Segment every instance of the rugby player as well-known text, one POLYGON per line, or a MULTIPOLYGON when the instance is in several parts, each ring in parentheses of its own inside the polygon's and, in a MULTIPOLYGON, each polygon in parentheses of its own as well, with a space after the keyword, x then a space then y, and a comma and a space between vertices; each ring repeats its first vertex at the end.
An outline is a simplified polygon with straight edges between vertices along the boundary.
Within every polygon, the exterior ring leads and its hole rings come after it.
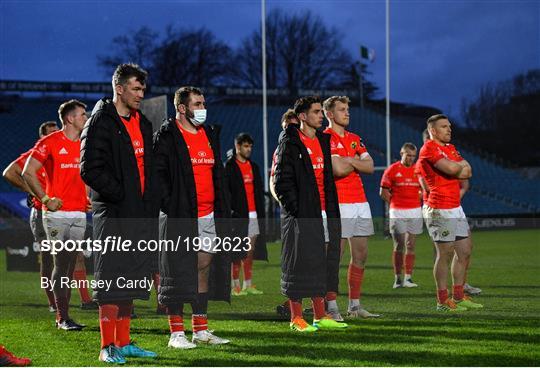
POLYGON ((127 357, 154 358, 157 354, 139 347, 131 339, 131 316, 134 299, 148 300, 150 292, 146 286, 151 279, 152 254, 136 246, 142 240, 158 239, 157 220, 159 212, 159 187, 156 179, 154 158, 152 152, 152 124, 139 109, 145 93, 147 73, 136 64, 119 64, 112 76, 113 99, 104 98, 98 101, 84 129, 81 139, 81 176, 91 190, 93 217, 93 239, 102 241, 113 236, 131 241, 133 245, 126 251, 115 249, 94 252, 94 277, 97 282, 110 283, 108 287, 94 288, 93 297, 99 304, 99 319, 101 342, 99 360, 107 363, 124 364, 127 357))
POLYGON ((327 290, 337 290, 339 262, 339 210, 335 185, 332 175, 332 164, 330 156, 330 135, 316 131, 322 126, 323 118, 321 100, 317 97, 309 96, 298 99, 295 104, 294 111, 300 121, 300 127, 290 124, 280 137, 275 170, 275 191, 282 208, 282 238, 283 244, 281 262, 282 269, 281 282, 281 292, 289 298, 291 315, 290 329, 301 332, 312 332, 318 329, 339 329, 347 327, 347 324, 338 322, 326 315, 324 300, 327 290), (303 318, 302 307, 302 298, 311 298, 314 315, 313 325, 309 325, 303 318))
POLYGON ((262 295, 262 291, 258 290, 252 282, 252 268, 253 260, 267 260, 267 255, 265 237, 265 227, 264 190, 258 165, 250 160, 253 144, 253 139, 248 133, 240 133, 235 139, 235 154, 225 163, 225 173, 227 188, 231 201, 233 235, 243 238, 249 236, 251 246, 245 257, 241 258, 244 254, 233 254, 232 273, 233 288, 231 292, 233 296, 254 295, 262 295), (242 288, 240 284, 240 269, 243 265, 244 277, 242 288))
POLYGON ((472 176, 471 166, 461 156, 451 143, 451 124, 445 115, 439 114, 430 117, 427 121, 427 125, 430 137, 421 149, 418 161, 429 189, 428 203, 424 208, 424 215, 429 233, 436 246, 437 254, 433 270, 437 291, 437 310, 448 312, 464 311, 468 309, 483 308, 481 304, 473 302, 469 297, 464 294, 463 287, 468 260, 470 256, 470 243, 466 239, 469 235, 469 227, 464 213, 460 204, 460 189, 459 180, 468 179, 472 176), (453 297, 449 299, 447 287, 448 269, 450 262, 453 287, 453 297))
MULTIPOLYGON (((429 194, 429 188, 423 176, 423 171, 420 165, 417 163, 415 166, 415 172, 417 175, 420 185, 422 189, 422 213, 424 213, 424 207, 427 206, 429 194)), ((468 272, 465 276, 464 291, 465 293, 472 296, 476 295, 480 295, 482 293, 482 289, 472 286, 467 281, 468 272)), ((460 200, 465 194, 469 188, 469 180, 460 180, 460 200)), ((424 144, 429 138, 429 134, 428 129, 425 129, 422 134, 424 144)), ((433 260, 435 261, 437 253, 436 250, 435 243, 433 243, 433 260)), ((472 251, 473 243, 472 245, 472 238, 469 230, 469 236, 467 239, 467 241, 471 242, 470 246, 472 251)), ((468 271, 470 264, 470 256, 467 266, 468 271)))
MULTIPOLYGON (((89 208, 89 202, 84 184, 80 176, 80 135, 87 118, 86 113, 86 105, 77 100, 70 100, 60 105, 58 112, 62 126, 61 130, 49 134, 38 140, 25 164, 22 175, 30 190, 42 202, 43 216, 43 224, 48 241, 83 240, 86 227, 86 212, 89 208), (40 168, 44 168, 46 175, 46 186, 41 185, 40 178, 40 168)), ((85 326, 76 323, 69 315, 69 301, 71 293, 68 287, 61 282, 65 278, 72 278, 77 258, 79 252, 62 249, 53 256, 54 265, 51 278, 56 307, 56 328, 68 331, 80 330, 85 326)))
MULTIPOLYGON (((7 166, 3 173, 4 178, 12 185, 16 188, 29 194, 28 203, 31 209, 29 220, 30 226, 35 242, 39 244, 47 238, 43 227, 42 214, 42 204, 39 199, 32 195, 31 190, 23 179, 21 175, 26 162, 32 151, 28 150, 7 166)), ((40 274, 41 278, 45 278, 50 285, 50 283, 53 267, 53 258, 50 252, 40 250, 40 274)), ((55 121, 46 121, 39 126, 39 139, 58 130, 59 129, 55 121)), ((47 297, 50 312, 56 313, 56 304, 54 298, 54 294, 50 288, 44 288, 47 297)), ((38 173, 39 182, 44 189, 46 185, 46 174, 44 168, 41 168, 38 173)))
POLYGON ((212 345, 227 344, 229 340, 217 336, 208 329, 208 319, 207 312, 209 300, 230 301, 231 258, 219 244, 220 239, 224 239, 229 230, 225 219, 230 218, 230 207, 224 181, 224 169, 221 161, 219 138, 220 126, 206 124, 206 112, 205 99, 201 90, 195 87, 186 86, 180 88, 175 92, 174 101, 176 117, 165 121, 155 136, 154 146, 158 167, 158 174, 161 185, 162 196, 161 211, 167 216, 165 233, 167 239, 182 239, 184 246, 177 250, 160 250, 160 276, 159 303, 167 307, 170 332, 169 347, 181 349, 192 349, 198 344, 208 344, 212 345), (185 335, 183 313, 184 303, 191 303, 192 311, 192 342, 188 341, 185 335))
POLYGON ((414 163, 417 153, 417 147, 411 143, 404 143, 400 150, 401 159, 388 167, 383 174, 380 186, 380 197, 389 204, 390 230, 393 240, 393 264, 395 277, 393 288, 407 287, 405 288, 417 287, 418 285, 412 281, 412 274, 414 269, 416 236, 422 233, 423 224, 420 197, 420 185, 415 173, 415 167, 414 163), (402 270, 405 265, 405 277, 402 279, 402 270))
MULTIPOLYGON (((372 174, 374 170, 374 164, 361 138, 357 135, 346 130, 350 120, 349 105, 350 101, 347 96, 332 96, 324 101, 324 112, 330 125, 324 131, 331 135, 330 145, 331 149, 333 173, 339 201, 339 207, 341 218, 341 253, 342 255, 348 242, 351 255, 347 278, 349 290, 348 316, 352 318, 361 318, 378 317, 380 316, 369 312, 360 304, 361 292, 368 252, 368 237, 374 234, 374 230, 370 208, 366 198, 360 174, 372 174)), ((337 290, 329 290, 326 296, 329 312, 337 321, 342 319, 336 303, 337 290)))

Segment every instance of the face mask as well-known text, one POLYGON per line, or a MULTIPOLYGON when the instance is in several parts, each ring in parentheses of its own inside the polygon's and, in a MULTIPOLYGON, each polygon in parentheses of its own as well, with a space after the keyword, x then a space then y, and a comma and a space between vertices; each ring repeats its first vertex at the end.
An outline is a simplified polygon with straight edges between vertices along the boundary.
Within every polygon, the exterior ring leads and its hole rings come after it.
POLYGON ((193 117, 189 117, 189 118, 191 122, 194 126, 198 126, 202 125, 206 121, 207 111, 206 109, 200 109, 198 110, 194 110, 193 113, 193 117))

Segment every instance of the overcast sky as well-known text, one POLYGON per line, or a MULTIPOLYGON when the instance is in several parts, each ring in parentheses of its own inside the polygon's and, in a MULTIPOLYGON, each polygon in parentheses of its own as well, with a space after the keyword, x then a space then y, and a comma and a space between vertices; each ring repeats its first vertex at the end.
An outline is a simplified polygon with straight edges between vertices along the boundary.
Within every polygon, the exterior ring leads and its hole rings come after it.
MULTIPOLYGON (((458 114, 461 98, 472 98, 482 84, 504 80, 532 68, 540 68, 540 0, 490 1, 430 1, 391 0, 390 7, 391 98, 396 101, 435 106, 450 113, 458 114)), ((163 34, 166 24, 188 27, 206 27, 214 32, 217 37, 233 47, 260 25, 260 0, 228 1, 83 1, 49 1, 1 0, 0 5, 0 57, 1 64, 0 79, 59 81, 104 81, 108 80, 96 63, 96 55, 108 53, 112 38, 145 25, 163 34)), ((278 8, 293 12, 301 12, 308 9, 322 17, 327 25, 334 27, 343 35, 343 44, 357 58, 359 45, 363 44, 375 50, 377 59, 368 67, 373 74, 369 77, 379 86, 381 98, 385 90, 385 1, 339 0, 283 1, 267 0, 267 10, 278 8)))

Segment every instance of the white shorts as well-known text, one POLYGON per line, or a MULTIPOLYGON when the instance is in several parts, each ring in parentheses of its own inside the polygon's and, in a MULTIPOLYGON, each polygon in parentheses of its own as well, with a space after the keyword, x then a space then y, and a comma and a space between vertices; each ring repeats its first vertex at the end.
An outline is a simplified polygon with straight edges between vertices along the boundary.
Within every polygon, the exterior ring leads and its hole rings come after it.
POLYGON ((257 213, 256 211, 253 211, 249 212, 249 218, 248 233, 248 237, 252 238, 253 237, 260 234, 260 232, 258 222, 257 213))
POLYGON ((451 242, 455 241, 457 237, 465 238, 469 236, 469 226, 464 212, 461 206, 450 209, 435 209, 425 205, 423 214, 425 218, 428 231, 433 241, 438 242, 451 242))
POLYGON ((349 203, 339 204, 340 210, 342 232, 341 234, 341 238, 346 239, 358 236, 369 236, 374 234, 374 229, 370 207, 368 202, 361 203, 349 203))
POLYGON ((216 227, 215 229, 214 211, 209 214, 198 218, 198 234, 200 242, 201 247, 201 251, 214 254, 216 253, 215 246, 215 239, 217 238, 216 227))
POLYGON ((419 206, 418 208, 406 209, 398 209, 390 208, 389 212, 390 224, 390 233, 395 234, 403 234, 408 233, 417 235, 422 233, 423 223, 422 210, 419 206))
POLYGON ((48 241, 59 240, 63 241, 72 240, 83 240, 86 228, 86 215, 84 212, 74 211, 57 211, 53 212, 49 211, 43 211, 43 225, 48 241))
POLYGON ((325 211, 321 211, 322 218, 323 222, 325 244, 329 242, 329 237, 328 224, 327 215, 325 211))

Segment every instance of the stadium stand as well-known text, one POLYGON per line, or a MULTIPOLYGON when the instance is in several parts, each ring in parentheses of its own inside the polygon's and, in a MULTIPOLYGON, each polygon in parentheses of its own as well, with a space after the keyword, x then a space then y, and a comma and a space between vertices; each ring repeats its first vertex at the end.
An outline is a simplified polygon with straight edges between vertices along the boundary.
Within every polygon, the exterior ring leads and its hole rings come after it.
MULTIPOLYGON (((506 168, 459 147, 459 141, 456 146, 472 165, 474 170, 470 193, 465 197, 463 205, 468 215, 483 216, 487 215, 532 214, 540 212, 540 180, 527 179, 516 171, 506 168)), ((26 98, 16 97, 9 99, 3 99, 0 120, 4 129, 4 148, 0 154, 0 166, 4 168, 21 153, 31 147, 36 141, 38 124, 46 120, 58 120, 56 112, 60 103, 69 97, 63 98, 48 97, 44 98, 26 98)), ((253 160, 262 165, 263 157, 261 117, 263 107, 254 105, 209 105, 208 122, 222 125, 222 153, 224 157, 227 150, 231 148, 236 134, 243 131, 251 134, 255 141, 253 160)), ((350 130, 361 135, 377 166, 385 166, 385 118, 382 114, 367 108, 351 107, 350 130)), ((398 119, 391 119, 392 156, 396 161, 399 156, 399 148, 403 142, 409 141, 421 147, 421 132, 398 119)), ((279 123, 286 106, 268 106, 269 162, 276 145, 281 128, 279 123)), ((368 199, 374 216, 382 216, 383 206, 378 195, 381 171, 363 178, 368 199)), ((14 191, 3 179, 0 183, 0 192, 9 192, 14 191)), ((96 100, 81 98, 91 109, 96 100)), ((174 110, 171 105, 169 112, 174 110)))

